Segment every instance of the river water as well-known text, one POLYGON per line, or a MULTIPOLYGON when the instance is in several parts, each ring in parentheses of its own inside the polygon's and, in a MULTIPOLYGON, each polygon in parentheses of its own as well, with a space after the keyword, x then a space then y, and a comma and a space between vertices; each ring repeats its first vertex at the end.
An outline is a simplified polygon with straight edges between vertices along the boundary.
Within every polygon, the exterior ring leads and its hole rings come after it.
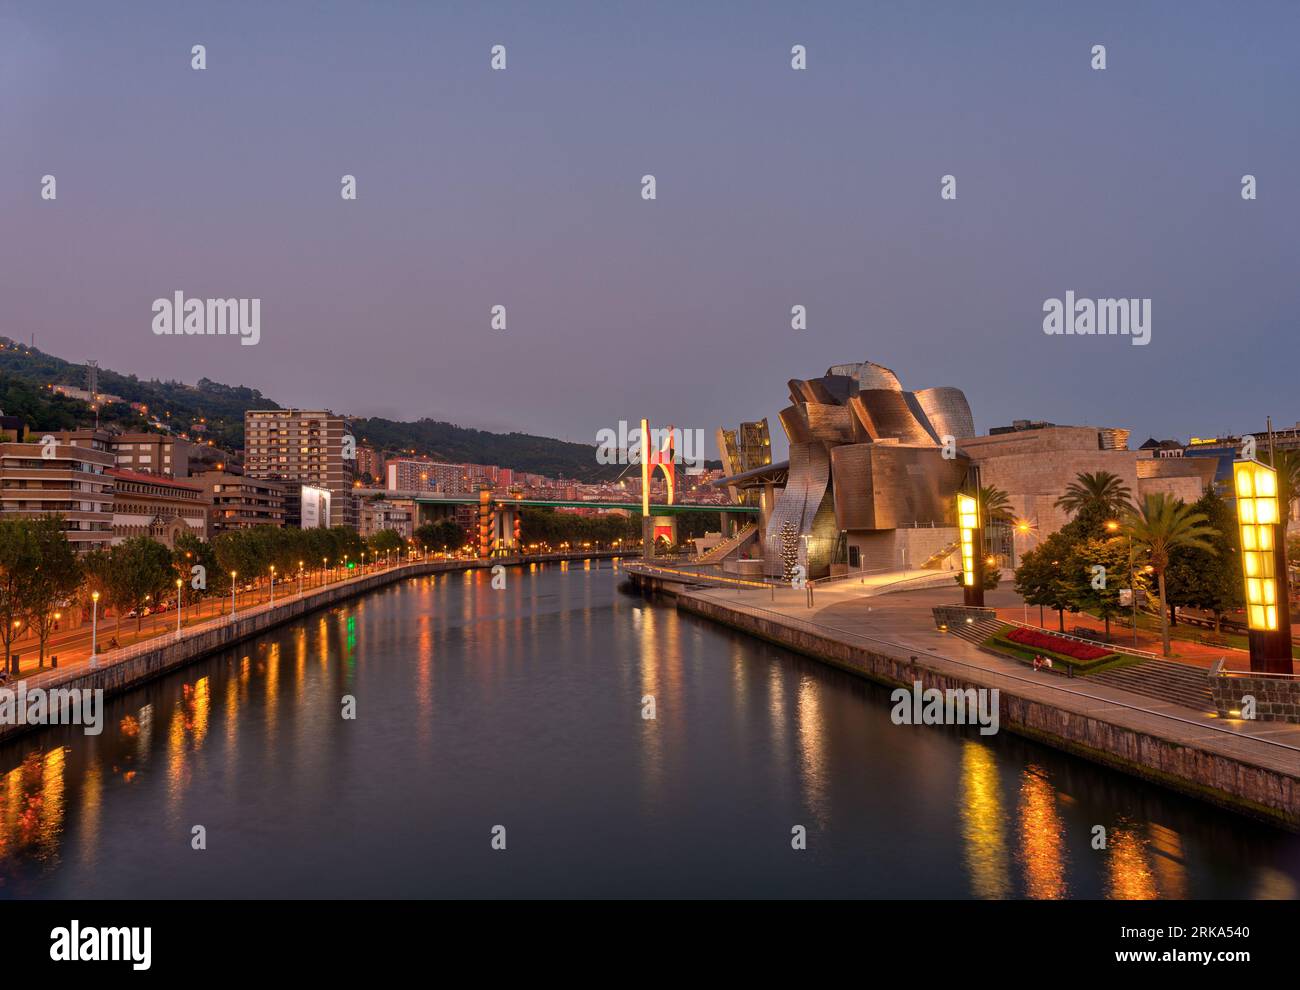
POLYGON ((888 690, 617 589, 621 577, 608 561, 512 569, 502 591, 481 571, 414 578, 271 633, 107 702, 105 731, 94 738, 76 729, 47 729, 0 746, 0 897, 393 897, 750 896, 1002 898, 1297 897, 1300 893, 1300 839, 1003 733, 892 724, 888 690), (806 830, 806 850, 791 848, 796 825, 806 830), (1092 848, 1097 825, 1106 828, 1106 849, 1092 848), (356 700, 354 719, 342 718, 345 695, 356 700), (199 825, 207 848, 193 849, 199 825), (642 718, 651 695, 655 718, 642 718))

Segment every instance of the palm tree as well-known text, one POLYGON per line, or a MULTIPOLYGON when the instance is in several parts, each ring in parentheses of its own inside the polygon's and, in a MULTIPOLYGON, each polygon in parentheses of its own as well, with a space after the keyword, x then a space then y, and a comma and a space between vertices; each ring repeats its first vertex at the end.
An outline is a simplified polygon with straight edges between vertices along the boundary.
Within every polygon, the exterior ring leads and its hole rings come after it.
POLYGON ((1170 654, 1169 617, 1166 596, 1166 571, 1169 566, 1171 551, 1182 548, 1192 548, 1215 554, 1216 550, 1210 540, 1219 535, 1218 530, 1205 524, 1208 517, 1203 513, 1197 512, 1181 500, 1163 493, 1147 494, 1139 504, 1128 509, 1122 523, 1122 531, 1130 538, 1135 549, 1144 550, 1148 557, 1148 564, 1157 577, 1164 656, 1170 654))
POLYGON ((1097 506, 1105 516, 1119 515, 1130 508, 1132 493, 1128 486, 1115 474, 1105 471, 1079 473, 1074 481, 1067 485, 1063 495, 1056 500, 1055 506, 1073 515, 1090 506, 1097 506))
MULTIPOLYGON (((994 486, 979 486, 978 497, 981 515, 985 524, 995 521, 1010 520, 1014 518, 1008 494, 1004 491, 994 486)), ((970 487, 963 488, 963 494, 970 495, 975 494, 970 487)))
POLYGON ((1292 501, 1300 496, 1300 450, 1284 449, 1275 451, 1270 455, 1265 455, 1263 461, 1273 467, 1277 474, 1278 499, 1283 525, 1289 519, 1292 501))

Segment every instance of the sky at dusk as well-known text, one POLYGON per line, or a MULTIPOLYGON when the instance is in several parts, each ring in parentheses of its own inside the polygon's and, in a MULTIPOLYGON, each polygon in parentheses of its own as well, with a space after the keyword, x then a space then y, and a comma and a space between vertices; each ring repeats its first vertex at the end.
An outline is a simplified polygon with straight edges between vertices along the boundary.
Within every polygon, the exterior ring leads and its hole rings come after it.
POLYGON ((908 388, 953 384, 967 393, 980 432, 1018 418, 1132 427, 1136 441, 1294 424, 1300 268, 1300 3, 1086 3, 719 3, 18 3, 0 0, 0 332, 69 359, 152 377, 251 385, 285 405, 530 432, 588 442, 623 418, 713 429, 779 412, 789 378, 820 376, 829 365, 870 359, 894 369, 908 388), (190 296, 261 298, 261 340, 153 335, 151 302, 179 290, 190 296), (1152 341, 1043 334, 1043 302, 1066 294, 1151 298, 1152 341), (340 199, 341 175, 357 176, 357 201, 340 199), (507 306, 508 330, 491 330, 489 309, 507 306), (790 69, 793 44, 807 46, 808 70, 790 69), (492 45, 506 45, 507 70, 489 69, 492 45), (41 201, 41 175, 57 177, 57 200, 41 201), (792 305, 807 306, 808 329, 790 329, 792 305), (192 45, 206 45, 207 70, 190 69, 192 45), (942 175, 956 176, 957 200, 940 199, 942 175), (1092 45, 1106 45, 1107 69, 1090 69, 1092 45), (1244 173, 1258 179, 1258 200, 1241 199, 1244 173), (641 199, 641 176, 656 176, 657 200, 641 199))

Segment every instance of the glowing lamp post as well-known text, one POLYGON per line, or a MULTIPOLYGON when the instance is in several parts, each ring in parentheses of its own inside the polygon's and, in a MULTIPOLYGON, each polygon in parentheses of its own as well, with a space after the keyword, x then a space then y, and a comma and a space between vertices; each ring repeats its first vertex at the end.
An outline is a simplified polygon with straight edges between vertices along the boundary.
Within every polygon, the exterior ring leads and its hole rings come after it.
POLYGON ((179 640, 181 634, 182 614, 182 579, 176 578, 177 598, 177 636, 179 640))
POLYGON ((1291 635, 1284 532, 1280 514, 1276 473, 1273 468, 1251 460, 1241 460, 1233 464, 1247 619, 1251 671, 1290 674, 1292 670, 1291 635))
POLYGON ((957 510, 961 549, 963 593, 964 605, 972 607, 984 607, 983 571, 984 557, 981 534, 978 501, 976 497, 960 493, 957 497, 957 510))
POLYGON ((92 598, 92 638, 91 651, 89 661, 92 667, 96 665, 97 655, 97 610, 100 593, 99 591, 93 591, 91 596, 92 598))

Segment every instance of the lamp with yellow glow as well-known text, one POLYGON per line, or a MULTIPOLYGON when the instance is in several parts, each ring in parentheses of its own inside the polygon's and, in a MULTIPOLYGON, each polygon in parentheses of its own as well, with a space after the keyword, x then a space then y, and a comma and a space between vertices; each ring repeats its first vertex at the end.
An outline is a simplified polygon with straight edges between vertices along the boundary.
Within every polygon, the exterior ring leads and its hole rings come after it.
POLYGON ((1251 671, 1291 674, 1292 658, 1284 532, 1279 503, 1277 477, 1273 468, 1252 460, 1238 460, 1233 465, 1250 653, 1251 671))
POLYGON ((961 551, 963 596, 965 606, 984 607, 983 571, 983 552, 978 501, 976 497, 964 494, 957 494, 957 512, 961 551))

